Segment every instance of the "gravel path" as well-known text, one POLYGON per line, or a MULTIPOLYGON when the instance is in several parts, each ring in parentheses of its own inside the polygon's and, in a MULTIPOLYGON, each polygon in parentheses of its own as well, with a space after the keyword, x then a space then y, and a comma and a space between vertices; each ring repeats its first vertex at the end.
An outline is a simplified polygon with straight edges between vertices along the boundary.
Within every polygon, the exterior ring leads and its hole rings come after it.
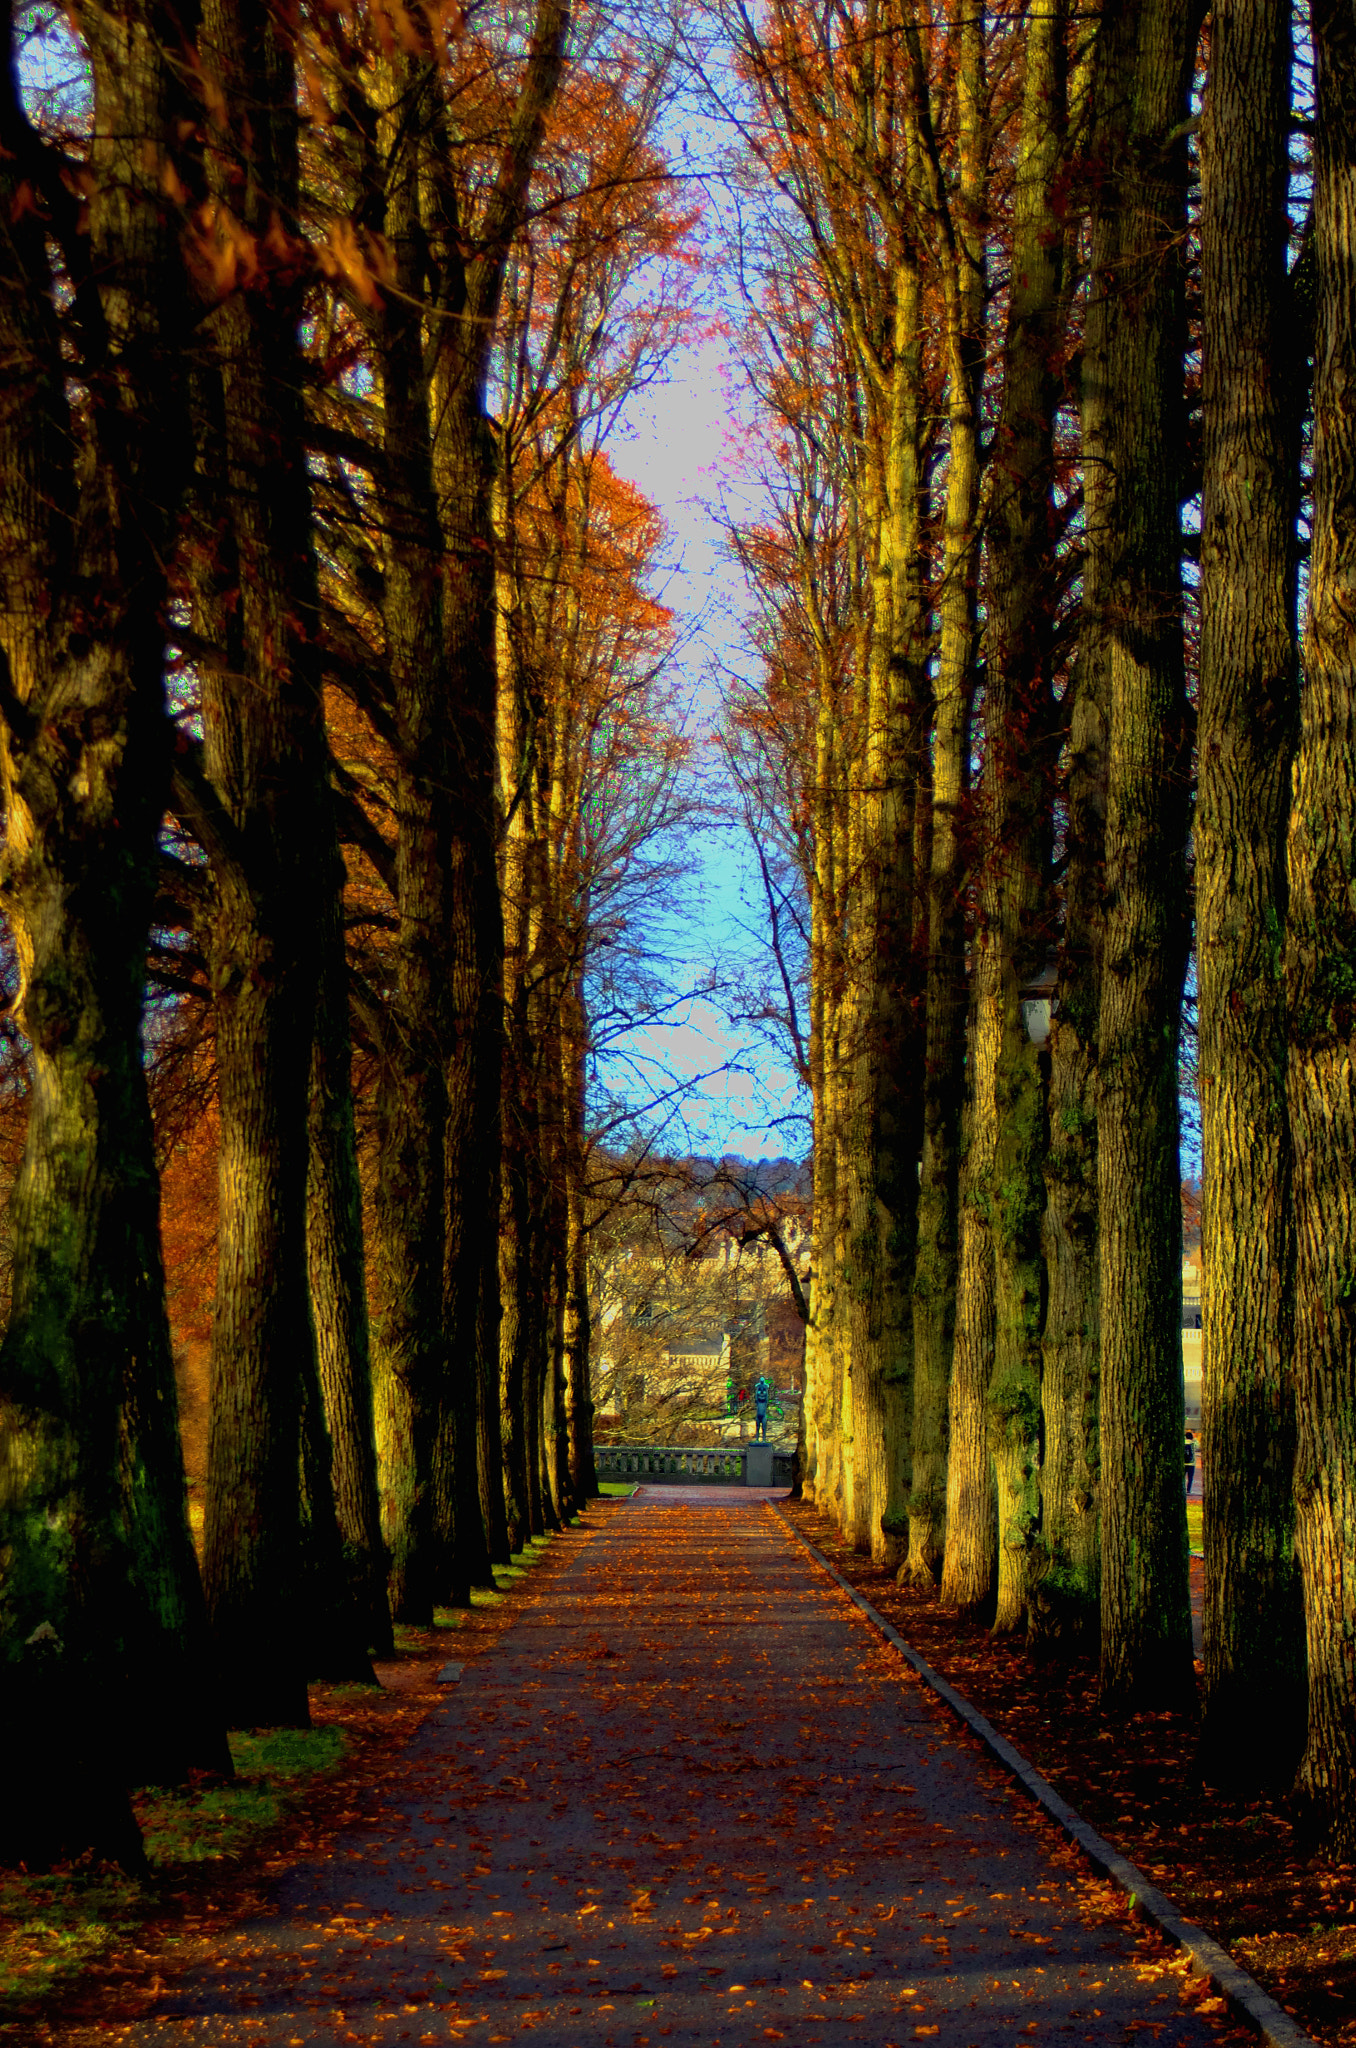
POLYGON ((411 1744, 400 1796, 372 1825, 340 1838, 331 1857, 296 1866, 276 1885, 272 1912, 223 1935, 218 1953, 165 1984, 157 2020, 107 2032, 137 2042, 280 2045, 531 2040, 541 2048, 648 2048, 648 2044, 913 2043, 969 2048, 1014 2041, 1219 2043, 1218 2024, 1180 2003, 1181 1972, 1126 1921, 1120 1896, 1098 1883, 760 1502, 697 1489, 659 1488, 595 1513, 553 1545, 510 1625, 471 1663, 411 1744))

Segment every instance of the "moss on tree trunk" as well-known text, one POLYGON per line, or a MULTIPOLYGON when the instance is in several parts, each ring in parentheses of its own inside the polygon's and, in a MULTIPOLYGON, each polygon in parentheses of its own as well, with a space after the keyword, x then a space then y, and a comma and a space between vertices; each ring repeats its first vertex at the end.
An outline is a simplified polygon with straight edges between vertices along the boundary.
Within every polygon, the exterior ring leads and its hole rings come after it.
POLYGON ((1139 0, 1104 21, 1098 73, 1097 156, 1108 168, 1097 204, 1106 233, 1091 291, 1110 296, 1113 312, 1107 359, 1107 446, 1110 498, 1101 532, 1110 683, 1104 949, 1100 1009, 1098 1143, 1100 1236, 1102 1549, 1101 1682, 1107 1699, 1127 1706, 1176 1704, 1193 1686, 1182 1447, 1179 1111, 1177 1057, 1188 932, 1185 862, 1190 777, 1181 596, 1184 304, 1182 253, 1186 231, 1186 122, 1200 10, 1176 0, 1139 0))
POLYGON ((1351 1164, 1356 1154, 1356 857, 1356 647, 1351 604, 1356 495, 1356 424, 1350 399, 1356 372, 1356 46, 1349 9, 1321 0, 1313 15, 1318 100, 1314 208, 1318 279, 1314 396, 1313 551, 1303 652, 1304 678, 1288 847, 1290 907, 1285 969, 1290 1013, 1288 1099, 1294 1150, 1297 1251, 1295 1342, 1298 1451, 1295 1480, 1297 1542, 1303 1583, 1308 1653, 1308 1733, 1296 1788, 1328 1853, 1347 1861, 1356 1855, 1356 1371, 1356 1201, 1351 1164))
POLYGON ((1305 1685, 1302 1603, 1294 1540, 1293 1245, 1282 935, 1286 917, 1285 841, 1299 704, 1295 613, 1299 422, 1291 395, 1301 363, 1278 375, 1296 351, 1286 272, 1290 35, 1288 16, 1266 0, 1222 0, 1212 11, 1210 79, 1202 154, 1204 485, 1195 857, 1203 1171, 1202 1223, 1205 1493, 1205 1674, 1201 1758, 1210 1781, 1248 1788, 1288 1785, 1304 1739, 1305 1685))

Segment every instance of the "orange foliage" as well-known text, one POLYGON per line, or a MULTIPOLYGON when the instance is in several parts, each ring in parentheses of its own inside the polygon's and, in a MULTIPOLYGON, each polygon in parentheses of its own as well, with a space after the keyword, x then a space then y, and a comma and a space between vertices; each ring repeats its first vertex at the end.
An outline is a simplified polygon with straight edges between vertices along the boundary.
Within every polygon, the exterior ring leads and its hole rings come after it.
POLYGON ((171 1331, 176 1351, 190 1343, 204 1344, 210 1340, 217 1257, 217 1173, 219 1126, 215 1091, 207 1094, 196 1117, 182 1130, 162 1166, 161 1185, 162 1240, 171 1331))

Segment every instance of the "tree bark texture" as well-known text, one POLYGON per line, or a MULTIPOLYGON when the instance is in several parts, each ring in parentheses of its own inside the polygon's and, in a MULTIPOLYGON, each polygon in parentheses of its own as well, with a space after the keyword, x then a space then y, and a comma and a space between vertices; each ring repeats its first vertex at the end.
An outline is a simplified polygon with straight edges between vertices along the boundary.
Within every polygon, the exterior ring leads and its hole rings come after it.
POLYGON ((575 1501, 581 1504, 599 1493, 593 1449, 593 1407, 590 1372, 591 1314, 589 1293, 586 1173, 587 1167, 585 1108, 585 1011, 582 988, 572 980, 561 1044, 566 1118, 566 1173, 568 1194, 565 1321, 564 1332, 571 1485, 575 1501))
POLYGON ((1075 1647, 1096 1641, 1100 1623, 1099 1262, 1097 1191, 1096 1062, 1105 795, 1106 709, 1104 643, 1085 607, 1071 714, 1066 835, 1065 924, 1058 965, 1058 1007, 1052 1020, 1043 1236, 1048 1291, 1042 1359, 1042 1406, 1045 1448, 1042 1469, 1043 1574, 1034 1596, 1033 1625, 1039 1636, 1075 1647))
POLYGON ((987 1404, 995 1347, 995 1281, 990 1219, 996 1138, 994 1084, 1002 1027, 1002 964, 995 939, 981 927, 973 946, 967 1038, 967 1088, 962 1141, 960 1196, 960 1244, 955 1342, 949 1401, 946 1530, 940 1597, 943 1604, 991 1618, 997 1585, 997 1501, 988 1435, 987 1404))
POLYGON ((961 166, 960 205, 945 248, 949 447, 939 662, 933 709, 931 830, 926 898, 927 932, 921 1163, 913 1289, 914 1374, 908 1552, 900 1577, 930 1588, 940 1577, 944 1555, 949 1388, 954 1343, 958 1254, 959 1146, 965 1046, 964 804, 967 793, 971 710, 975 691, 976 607, 979 566, 979 435, 984 368, 984 252, 978 226, 985 170, 984 33, 981 9, 972 3, 961 14, 958 83, 961 166))
POLYGON ((810 1059, 813 1126, 813 1272, 802 1406, 806 1433, 806 1458, 801 1476, 802 1498, 822 1504, 828 1497, 830 1408, 833 1395, 833 1353, 837 1295, 835 1252, 838 1207, 835 1078, 839 1060, 837 1028, 841 996, 841 920, 836 891, 835 818, 841 805, 837 781, 839 745, 836 679, 832 662, 820 659, 814 795, 814 865, 811 884, 810 978, 810 1059))
POLYGON ((1046 1288, 1041 1238, 1048 1117, 1041 1055, 1028 1038, 1020 991, 1045 960, 1053 936, 1049 876, 1053 781, 1051 651, 1056 596, 1052 536, 1053 430, 1061 333, 1063 242, 1055 192, 1063 157, 1065 8, 1054 0, 1027 23, 1002 405, 995 445, 995 504, 990 520, 984 766, 985 912, 1002 961, 1002 1030, 995 1073, 996 1132, 991 1209, 995 1283, 995 1359, 988 1397, 999 1523, 997 1630, 1025 1628, 1041 1568, 1041 1346, 1046 1288))
POLYGON ((445 1370, 442 1285, 445 1229, 446 1046, 449 1034, 450 818, 449 679, 443 625, 442 548, 433 483, 431 387, 426 367, 422 307, 426 287, 427 239, 421 212, 421 172, 436 122, 439 86, 435 65, 412 53, 382 69, 374 175, 397 288, 383 303, 378 338, 385 462, 380 481, 386 548, 383 613, 396 733, 396 972, 378 1084, 378 1170, 373 1271, 376 1408, 383 1532, 390 1559, 390 1603, 395 1620, 427 1625, 441 1587, 434 1518, 434 1464, 445 1370))
POLYGON ((1205 1496, 1205 1676, 1201 1757, 1209 1780, 1245 1788, 1288 1785, 1304 1741, 1305 1683, 1302 1603, 1294 1541, 1293 1246, 1283 950, 1287 908, 1285 843, 1299 706, 1295 612, 1298 440, 1285 367, 1294 347, 1286 276, 1290 18, 1273 0, 1218 0, 1213 10, 1202 184, 1204 471, 1197 807, 1195 830, 1200 1072, 1204 1172, 1202 1221, 1205 1496))
POLYGON ((483 411, 483 370, 477 352, 440 383, 435 463, 447 571, 444 608, 447 671, 453 694, 450 710, 451 772, 459 803, 450 812, 450 1029, 445 1070, 448 1107, 444 1180, 447 1204, 443 1288, 447 1357, 444 1403, 455 1422, 455 1516, 446 1536, 453 1583, 466 1592, 489 1573, 488 1547, 480 1514, 475 1446, 482 1363, 479 1351, 481 1298, 492 1266, 497 1283, 497 1239, 489 1204, 491 1163, 498 1153, 501 1103, 503 933, 495 857, 496 713, 493 553, 489 497, 495 455, 483 411))
POLYGON ((501 1127, 502 1180, 498 1249, 501 1308, 498 1355, 502 1481, 511 1549, 521 1551, 529 1533, 526 1433, 526 1356, 532 1311, 530 1257, 531 1220, 528 1181, 528 1147, 532 1141, 528 1015, 532 808, 527 780, 530 764, 529 711, 518 652, 503 627, 508 611, 507 600, 501 604, 498 735, 503 826, 500 865, 505 945, 502 972, 505 1018, 501 1127))
MULTIPOLYGON (((1109 307, 1105 293, 1089 289, 1084 296, 1082 368, 1079 391, 1085 537, 1078 652, 1071 688, 1065 831, 1064 923, 1058 957, 1057 1000, 1052 1018, 1043 1242, 1048 1292, 1042 1358, 1042 1402, 1045 1436, 1042 1488, 1044 1570, 1033 1607, 1033 1627, 1041 1637, 1074 1646, 1097 1642, 1100 1628, 1100 1273, 1097 1132, 1097 1047, 1102 973, 1109 684, 1109 647, 1106 606, 1109 469, 1107 442, 1109 307)), ((1071 98, 1084 105, 1096 68, 1096 39, 1074 77, 1071 98)), ((1093 222, 1092 276, 1106 268, 1099 258, 1110 229, 1104 220, 1093 222)))
POLYGON ((10 1215, 14 1254, 11 1315, 0 1356, 0 1661, 6 1753, 14 1760, 0 1818, 0 1854, 38 1861, 91 1846, 134 1863, 140 1854, 125 1785, 182 1777, 191 1764, 230 1771, 219 1705, 206 1678, 206 1623, 188 1526, 159 1238, 158 1189, 141 1045, 145 961, 169 758, 163 687, 165 565, 187 475, 183 351, 193 306, 167 186, 188 105, 181 99, 177 26, 151 6, 76 13, 94 76, 87 217, 59 224, 80 298, 87 410, 78 422, 69 412, 43 210, 19 199, 42 188, 42 158, 20 104, 11 18, 0 80, 0 699, 6 846, 3 898, 20 970, 16 1014, 29 1046, 30 1114, 10 1215))
POLYGON ((897 275, 891 401, 885 412, 884 444, 875 454, 876 571, 861 794, 861 861, 853 894, 850 972, 854 980, 847 1051, 853 1067, 847 1167, 850 1258, 841 1280, 848 1296, 853 1440, 852 1533, 855 1546, 887 1565, 897 1565, 907 1542, 913 1390, 912 1284, 917 1217, 920 1094, 912 1045, 915 966, 913 956, 915 798, 920 784, 919 727, 923 697, 921 595, 919 587, 921 295, 917 263, 910 255, 897 275))
POLYGON ((294 1625, 306 1678, 349 1683, 377 1683, 366 1645, 370 1629, 361 1584, 356 1587, 347 1567, 343 1538, 336 1510, 333 1449, 314 1342, 300 1359, 299 1565, 294 1625))
POLYGON ((1105 939, 1100 1017, 1098 1151, 1100 1234, 1102 1503, 1101 1684, 1108 1702, 1145 1705, 1178 1702, 1193 1684, 1184 1497, 1177 1051, 1187 943, 1185 863, 1190 768, 1184 679, 1180 518, 1183 406, 1186 121, 1200 10, 1176 0, 1138 0, 1107 17, 1099 60, 1097 153, 1106 179, 1097 208, 1109 232, 1091 289, 1112 297, 1106 414, 1111 497, 1104 529, 1110 688, 1105 939))
POLYGON ((351 1050, 343 914, 343 861, 336 842, 327 848, 331 880, 321 902, 319 983, 310 1083, 307 1213, 307 1254, 319 1376, 332 1452, 332 1486, 347 1579, 370 1646, 376 1656, 391 1657, 393 1644, 380 1513, 362 1203, 351 1080, 351 1050))
POLYGON ((308 1722, 303 1645, 295 1626, 302 1571, 298 1478, 302 1455, 300 1418, 314 1364, 306 1247, 309 1075, 318 968, 315 853, 326 769, 318 661, 318 602, 297 336, 305 269, 297 234, 298 146, 293 53, 260 0, 208 0, 203 19, 204 68, 223 96, 209 126, 209 180, 225 222, 229 214, 258 247, 271 234, 277 255, 218 305, 212 316, 198 456, 204 529, 218 528, 219 559, 198 576, 194 601, 218 657, 205 666, 202 689, 204 791, 186 809, 212 860, 208 941, 220 1113, 218 1274, 213 1318, 204 1579, 228 1717, 235 1726, 308 1722))
POLYGON ((1293 1142, 1296 1239, 1295 1349, 1297 1406, 1296 1535, 1303 1583, 1308 1655, 1308 1730, 1296 1786, 1327 1852, 1345 1860, 1356 1854, 1356 1200, 1351 1169, 1356 1147, 1356 862, 1356 642, 1351 591, 1356 573, 1356 423, 1350 399, 1356 384, 1356 27, 1350 5, 1321 0, 1312 9, 1318 105, 1314 205, 1318 292, 1314 393, 1313 546, 1303 653, 1301 718, 1288 846, 1289 922, 1285 968, 1290 1016, 1288 1100, 1293 1142))

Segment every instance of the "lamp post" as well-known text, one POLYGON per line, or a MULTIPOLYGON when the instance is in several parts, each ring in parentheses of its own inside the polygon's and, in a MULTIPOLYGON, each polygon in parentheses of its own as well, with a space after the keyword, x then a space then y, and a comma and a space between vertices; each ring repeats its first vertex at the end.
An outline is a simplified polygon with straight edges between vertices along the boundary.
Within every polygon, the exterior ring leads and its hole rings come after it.
POLYGON ((1048 1042, 1052 1019, 1058 1005, 1054 992, 1057 983, 1057 960, 1052 954, 1038 973, 1021 986, 1020 999, 1023 1020, 1029 1042, 1038 1049, 1048 1042))

